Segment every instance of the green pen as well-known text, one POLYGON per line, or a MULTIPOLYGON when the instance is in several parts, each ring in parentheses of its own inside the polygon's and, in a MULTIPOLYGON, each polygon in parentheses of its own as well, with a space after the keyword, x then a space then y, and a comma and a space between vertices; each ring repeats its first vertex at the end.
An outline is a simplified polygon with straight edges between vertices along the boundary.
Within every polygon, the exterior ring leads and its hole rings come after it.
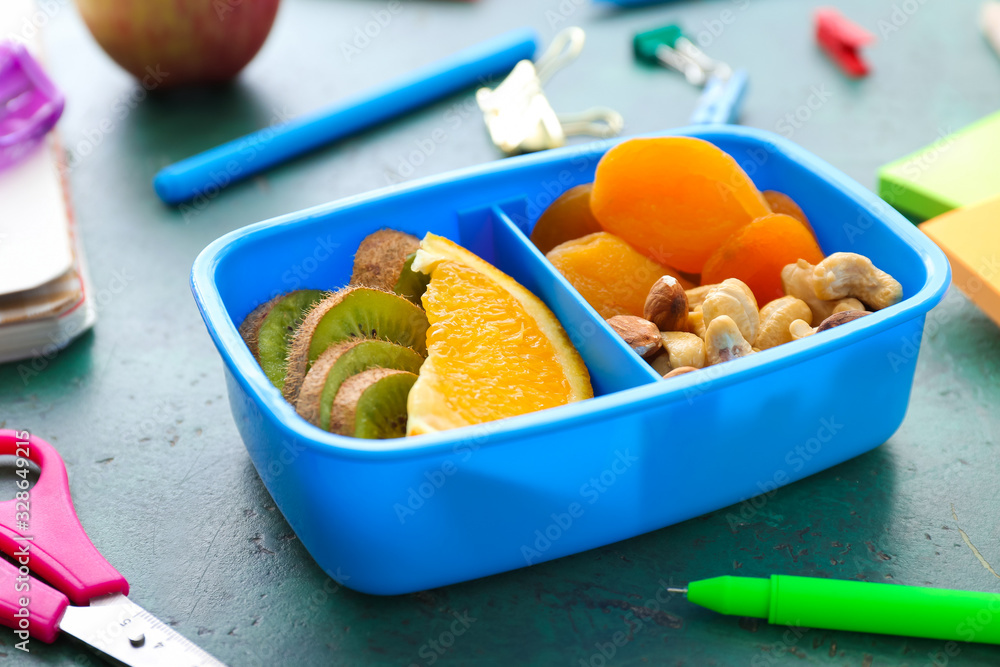
POLYGON ((685 588, 669 588, 668 592, 683 594, 691 602, 723 614, 767 619, 771 624, 908 636, 944 640, 1000 644, 1000 593, 976 592, 780 575, 772 575, 769 579, 723 576, 692 582, 685 588))

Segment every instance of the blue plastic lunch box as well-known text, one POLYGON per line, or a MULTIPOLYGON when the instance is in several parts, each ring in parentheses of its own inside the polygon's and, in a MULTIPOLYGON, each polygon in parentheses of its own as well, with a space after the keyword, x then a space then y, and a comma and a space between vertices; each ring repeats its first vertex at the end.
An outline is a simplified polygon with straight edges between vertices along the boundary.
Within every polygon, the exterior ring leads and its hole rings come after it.
POLYGON ((254 464, 283 514, 320 567, 350 588, 372 594, 400 594, 446 585, 542 562, 639 535, 730 505, 843 462, 885 442, 903 422, 926 314, 941 299, 951 279, 944 253, 888 205, 829 165, 775 134, 739 126, 698 126, 669 132, 706 139, 732 155, 760 188, 784 191, 803 207, 825 252, 848 251, 863 253, 903 284, 903 302, 819 335, 665 381, 625 345, 526 238, 544 208, 567 188, 593 180, 598 159, 619 139, 507 159, 327 204, 235 230, 209 245, 194 262, 191 285, 205 323, 223 359, 233 416, 254 464), (337 289, 349 281, 354 250, 366 235, 388 226, 422 237, 428 231, 449 237, 499 267, 542 298, 561 321, 588 366, 595 390, 594 399, 480 426, 392 441, 369 441, 330 434, 302 420, 267 379, 236 330, 248 313, 271 296, 300 288, 337 289))

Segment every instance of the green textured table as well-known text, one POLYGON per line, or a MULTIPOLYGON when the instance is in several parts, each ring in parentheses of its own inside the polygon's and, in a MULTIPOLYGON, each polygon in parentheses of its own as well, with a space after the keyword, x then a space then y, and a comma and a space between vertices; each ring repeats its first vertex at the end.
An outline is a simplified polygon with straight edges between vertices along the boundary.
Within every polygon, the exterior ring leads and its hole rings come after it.
MULTIPOLYGON (((598 8, 583 0, 482 0, 478 4, 409 2, 367 41, 354 39, 386 4, 359 0, 286 0, 268 44, 235 85, 222 91, 181 91, 148 95, 99 52, 72 6, 57 0, 46 27, 51 70, 70 100, 60 129, 71 158, 72 195, 101 310, 95 331, 51 359, 0 366, 0 426, 30 430, 55 444, 65 456, 80 518, 95 543, 132 584, 132 598, 230 665, 490 664, 639 665, 998 665, 1000 648, 784 627, 713 615, 675 598, 653 611, 665 584, 724 574, 784 573, 1000 591, 1000 509, 998 465, 1000 330, 960 294, 952 292, 928 320, 909 413, 901 429, 878 450, 766 496, 619 544, 475 582, 396 598, 368 597, 340 587, 313 563, 271 501, 244 449, 230 416, 219 360, 190 297, 187 275, 194 257, 211 240, 242 225, 358 192, 496 158, 470 96, 458 96, 233 188, 199 207, 177 210, 162 207, 149 186, 157 168, 277 119, 304 112, 510 27, 532 24, 548 39, 561 27, 577 23, 589 31, 582 58, 550 82, 549 97, 560 112, 606 103, 622 111, 630 134, 683 125, 697 97, 678 75, 632 65, 629 46, 631 32, 678 19, 704 37, 710 53, 751 71, 744 123, 783 133, 871 188, 877 167, 1000 107, 1000 63, 975 30, 976 1, 839 2, 846 14, 880 35, 868 52, 875 74, 862 81, 847 81, 813 45, 810 2, 771 0, 681 3, 628 12, 598 8)), ((0 630, 0 664, 97 665, 99 660, 66 638, 51 646, 32 641, 30 657, 13 649, 13 634, 0 630)), ((684 470, 663 471, 665 485, 684 470)))

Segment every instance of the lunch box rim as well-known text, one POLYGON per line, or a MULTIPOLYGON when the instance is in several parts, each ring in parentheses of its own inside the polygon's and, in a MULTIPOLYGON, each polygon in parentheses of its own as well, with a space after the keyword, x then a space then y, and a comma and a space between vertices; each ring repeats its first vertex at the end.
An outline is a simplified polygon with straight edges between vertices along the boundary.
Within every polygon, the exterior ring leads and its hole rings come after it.
POLYGON ((192 292, 215 345, 235 380, 266 417, 291 437, 322 454, 346 457, 394 460, 453 452, 456 446, 475 440, 478 447, 487 447, 517 436, 536 435, 570 425, 578 426, 646 408, 650 404, 691 399, 688 392, 695 386, 701 394, 753 379, 801 361, 840 350, 858 341, 925 314, 942 297, 950 282, 950 267, 942 251, 910 222, 874 194, 821 159, 787 139, 763 130, 731 125, 702 125, 587 143, 486 163, 358 194, 254 223, 227 233, 209 244, 197 257, 191 271, 192 292), (214 277, 224 258, 252 237, 281 234, 287 227, 375 201, 457 181, 501 175, 505 172, 557 162, 570 156, 595 155, 626 139, 661 136, 692 136, 710 141, 718 137, 734 137, 764 144, 802 168, 816 174, 888 226, 894 237, 910 246, 922 260, 927 274, 923 287, 903 301, 848 324, 796 342, 792 351, 781 346, 725 363, 725 371, 707 379, 703 373, 684 374, 667 383, 652 382, 590 399, 481 425, 387 441, 370 441, 326 432, 302 419, 265 376, 230 318, 214 277))

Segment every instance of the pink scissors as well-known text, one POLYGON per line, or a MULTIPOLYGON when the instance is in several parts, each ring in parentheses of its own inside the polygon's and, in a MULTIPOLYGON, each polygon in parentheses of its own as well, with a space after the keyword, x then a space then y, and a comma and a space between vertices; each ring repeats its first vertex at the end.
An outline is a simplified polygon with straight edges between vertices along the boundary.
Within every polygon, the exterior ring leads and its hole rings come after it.
POLYGON ((76 515, 70 496, 66 467, 58 452, 44 440, 11 430, 0 430, 0 455, 16 455, 19 490, 14 499, 0 502, 0 550, 14 561, 0 560, 0 623, 13 628, 17 637, 15 647, 27 648, 29 636, 50 644, 62 629, 106 656, 132 667, 181 667, 226 666, 128 599, 129 585, 122 575, 104 559, 87 536, 76 515), (37 483, 28 490, 28 461, 34 462, 41 470, 37 483), (56 589, 31 576, 32 572, 42 577, 56 589))

